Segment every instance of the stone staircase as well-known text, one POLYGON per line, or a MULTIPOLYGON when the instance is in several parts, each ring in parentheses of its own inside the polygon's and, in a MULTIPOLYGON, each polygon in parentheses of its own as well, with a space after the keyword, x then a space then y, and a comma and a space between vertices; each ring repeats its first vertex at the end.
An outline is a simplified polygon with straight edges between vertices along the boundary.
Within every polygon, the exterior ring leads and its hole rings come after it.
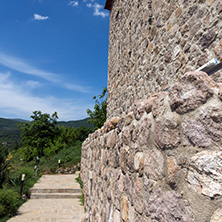
POLYGON ((32 188, 31 191, 31 199, 70 199, 79 198, 81 195, 81 190, 79 189, 43 189, 38 189, 32 188))
POLYGON ((45 175, 40 179, 40 183, 35 184, 33 188, 31 188, 31 199, 72 199, 79 198, 81 195, 81 191, 79 187, 79 183, 78 185, 75 180, 76 176, 72 175, 64 175, 62 180, 58 180, 59 176, 49 175, 45 175))

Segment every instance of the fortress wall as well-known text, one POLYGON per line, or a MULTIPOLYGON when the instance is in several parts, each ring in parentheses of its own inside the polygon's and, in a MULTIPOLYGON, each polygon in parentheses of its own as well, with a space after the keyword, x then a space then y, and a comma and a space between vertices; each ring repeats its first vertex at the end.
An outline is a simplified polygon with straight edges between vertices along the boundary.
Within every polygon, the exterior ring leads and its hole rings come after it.
MULTIPOLYGON (((113 5, 111 9, 110 16, 109 53, 108 78, 108 118, 115 116, 125 115, 133 103, 139 99, 146 99, 154 93, 166 90, 175 83, 182 74, 188 71, 193 71, 215 57, 222 61, 222 4, 221 0, 152 0, 151 9, 148 0, 133 0, 129 1, 117 0, 113 0, 113 5), (152 15, 152 20, 149 19, 152 15)), ((222 74, 218 72, 213 78, 219 82, 222 82, 222 74)))
POLYGON ((149 97, 135 102, 127 114, 121 117, 114 117, 107 121, 102 128, 90 135, 83 144, 82 149, 81 175, 84 187, 86 214, 82 221, 86 222, 89 209, 89 192, 90 188, 89 171, 93 172, 91 203, 91 222, 179 222, 215 222, 222 221, 222 99, 222 85, 215 82, 205 72, 188 72, 166 92, 159 92, 149 97))

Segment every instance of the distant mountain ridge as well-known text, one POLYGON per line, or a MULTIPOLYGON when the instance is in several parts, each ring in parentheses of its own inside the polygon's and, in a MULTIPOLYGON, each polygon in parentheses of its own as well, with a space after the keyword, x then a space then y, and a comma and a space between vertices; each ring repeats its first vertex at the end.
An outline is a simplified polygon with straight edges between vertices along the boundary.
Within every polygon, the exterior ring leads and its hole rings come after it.
MULTIPOLYGON (((22 119, 14 119, 0 118, 0 144, 8 144, 10 150, 15 144, 20 143, 21 139, 20 134, 21 132, 18 126, 18 123, 29 122, 29 121, 22 119)), ((88 123, 89 118, 85 118, 85 119, 73 121, 58 121, 58 124, 59 126, 70 127, 78 128, 83 126, 88 128, 93 129, 93 125, 88 123)))

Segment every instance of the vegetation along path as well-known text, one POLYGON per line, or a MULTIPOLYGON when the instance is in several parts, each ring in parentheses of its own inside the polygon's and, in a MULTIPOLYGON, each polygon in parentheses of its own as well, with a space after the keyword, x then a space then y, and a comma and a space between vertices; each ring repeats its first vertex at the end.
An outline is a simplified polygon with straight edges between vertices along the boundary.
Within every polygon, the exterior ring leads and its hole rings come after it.
POLYGON ((31 199, 22 205, 19 209, 18 215, 7 221, 10 222, 23 222, 36 221, 43 222, 41 221, 76 222, 80 222, 81 218, 84 214, 84 210, 80 203, 79 197, 81 194, 79 184, 74 180, 78 177, 78 173, 75 174, 63 175, 43 175, 40 179, 34 186, 31 190, 31 199))

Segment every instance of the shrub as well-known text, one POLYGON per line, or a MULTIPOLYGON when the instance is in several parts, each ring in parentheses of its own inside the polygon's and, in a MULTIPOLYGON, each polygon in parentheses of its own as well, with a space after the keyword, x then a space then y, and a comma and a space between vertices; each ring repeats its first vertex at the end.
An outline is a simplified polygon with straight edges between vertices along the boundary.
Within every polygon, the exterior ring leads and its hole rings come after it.
POLYGON ((7 216, 11 216, 15 215, 19 205, 19 197, 17 193, 15 191, 11 190, 1 189, 0 192, 0 217, 7 216))

